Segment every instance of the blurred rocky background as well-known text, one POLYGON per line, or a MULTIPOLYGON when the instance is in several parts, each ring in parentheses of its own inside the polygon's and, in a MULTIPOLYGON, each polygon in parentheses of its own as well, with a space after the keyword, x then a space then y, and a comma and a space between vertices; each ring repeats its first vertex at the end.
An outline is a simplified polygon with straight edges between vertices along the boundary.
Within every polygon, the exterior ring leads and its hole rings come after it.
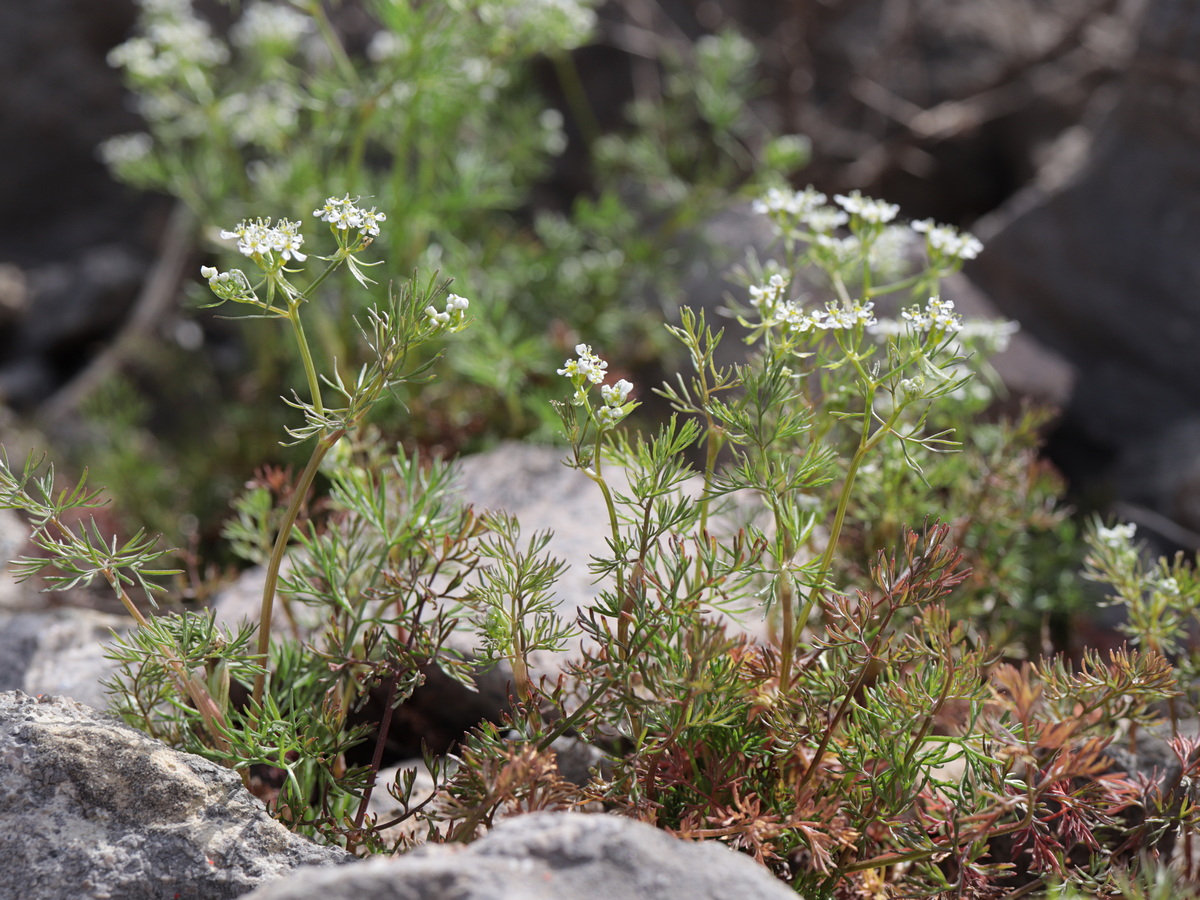
MULTIPOLYGON (((1118 508, 1161 537, 1164 547, 1200 547, 1200 355, 1193 350, 1200 320, 1197 206, 1200 202, 1200 0, 827 0, 609 0, 596 43, 577 52, 584 83, 603 127, 619 128, 621 106, 633 96, 656 90, 660 51, 733 22, 760 47, 765 91, 755 111, 779 130, 811 137, 814 158, 800 178, 828 192, 856 188, 901 204, 905 217, 929 217, 976 231, 988 249, 968 270, 980 304, 993 304, 1035 340, 1007 361, 1006 377, 1018 390, 1063 408, 1048 449, 1086 508, 1118 508)), ((0 256, 0 429, 13 457, 24 453, 23 427, 70 435, 72 413, 117 344, 142 334, 187 344, 178 287, 199 265, 165 198, 138 194, 111 181, 94 151, 100 140, 138 127, 128 100, 104 56, 128 35, 136 14, 130 0, 43 0, 34 8, 22 0, 0 0, 0 256)), ((568 151, 545 187, 546 195, 564 200, 588 188, 586 165, 568 151)), ((549 66, 543 79, 551 99, 559 93, 549 66)), ((220 4, 200 4, 221 20, 220 4)), ((337 10, 352 22, 353 3, 337 10)))

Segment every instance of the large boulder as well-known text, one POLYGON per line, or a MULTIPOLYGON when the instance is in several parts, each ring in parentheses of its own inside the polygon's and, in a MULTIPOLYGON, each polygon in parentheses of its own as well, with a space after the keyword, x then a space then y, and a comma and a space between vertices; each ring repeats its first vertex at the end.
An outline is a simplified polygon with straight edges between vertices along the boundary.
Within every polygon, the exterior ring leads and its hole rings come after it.
POLYGON ((247 900, 476 900, 725 900, 732 897, 764 900, 796 900, 796 894, 749 858, 716 843, 687 843, 645 824, 612 816, 542 812, 507 820, 472 845, 429 845, 396 859, 373 860, 343 871, 306 870, 249 894, 247 900))
POLYGON ((290 832, 267 814, 234 772, 199 757, 178 752, 77 702, 62 698, 37 698, 18 692, 0 693, 0 844, 5 848, 0 857, 0 892, 24 900, 58 900, 79 897, 131 900, 216 900, 240 896, 302 865, 328 866, 353 860, 339 848, 318 846, 290 832))
POLYGON ((117 663, 105 658, 106 649, 115 634, 126 634, 131 628, 133 619, 86 609, 64 607, 34 612, 0 613, 0 691, 22 690, 29 694, 64 696, 101 710, 108 704, 103 682, 117 673, 117 663))
POLYGON ((1118 499, 1166 516, 1194 531, 1200 530, 1200 356, 1195 349, 1200 330, 1200 260, 1194 249, 1200 241, 1200 84, 1193 75, 1200 52, 1200 0, 1154 0, 1148 5, 1135 59, 1122 79, 1114 105, 1098 127, 1087 152, 1052 183, 1039 182, 1014 199, 982 232, 987 249, 967 271, 1003 311, 1077 367, 1078 379, 1066 413, 1057 457, 1074 481, 1089 486, 1097 500, 1118 499))

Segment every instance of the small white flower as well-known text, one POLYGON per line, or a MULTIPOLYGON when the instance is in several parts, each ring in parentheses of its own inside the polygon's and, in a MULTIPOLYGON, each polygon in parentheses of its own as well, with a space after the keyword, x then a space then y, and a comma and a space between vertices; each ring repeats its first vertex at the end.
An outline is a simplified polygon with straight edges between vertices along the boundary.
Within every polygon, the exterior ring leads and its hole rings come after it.
POLYGON ((765 317, 769 317, 771 311, 778 302, 783 299, 783 295, 787 286, 787 282, 781 274, 776 273, 771 276, 765 285, 757 286, 750 286, 749 291, 751 305, 763 311, 765 317))
POLYGON ((916 232, 925 234, 929 247, 949 258, 964 260, 974 259, 983 249, 982 243, 972 235, 965 232, 960 233, 954 226, 936 224, 932 219, 912 221, 911 228, 916 232))
POLYGON ((1128 523, 1114 525, 1110 528, 1101 526, 1097 530, 1097 540, 1103 545, 1109 548, 1118 550, 1127 548, 1136 533, 1136 525, 1128 523))
POLYGON ((926 331, 935 330, 941 330, 949 332, 960 332, 963 327, 962 319, 954 310, 953 301, 944 301, 936 297, 930 297, 924 309, 915 306, 901 312, 902 317, 911 323, 917 329, 926 331))
POLYGON ((765 196, 753 202, 752 209, 755 213, 771 215, 782 214, 797 218, 801 218, 810 212, 822 206, 826 200, 826 195, 809 186, 803 191, 796 192, 776 187, 770 188, 765 196))
POLYGON ((857 301, 841 305, 831 302, 827 304, 825 317, 820 323, 820 327, 831 330, 842 329, 847 330, 862 326, 866 327, 876 324, 876 319, 873 313, 874 303, 870 301, 863 303, 857 301))
POLYGON ((287 50, 296 47, 304 37, 315 30, 314 22, 308 17, 286 6, 259 0, 246 7, 241 19, 230 28, 230 41, 241 48, 259 46, 287 50))
POLYGON ((361 221, 360 228, 365 235, 376 236, 381 232, 378 223, 386 220, 386 214, 377 211, 373 206, 370 210, 361 211, 361 221))
POLYGON ((602 429, 611 427, 618 423, 623 416, 619 408, 615 408, 607 406, 603 406, 595 409, 594 416, 598 426, 602 429))
POLYGON ((826 234, 847 223, 850 219, 846 213, 832 206, 825 205, 817 207, 806 212, 800 217, 803 223, 809 227, 812 231, 826 234))
POLYGON ((111 167, 133 164, 138 162, 147 157, 153 149, 153 139, 149 134, 142 132, 118 135, 108 139, 101 143, 98 148, 98 155, 105 164, 111 167))
POLYGON ((606 375, 608 363, 593 353, 590 345, 580 343, 576 347, 577 359, 566 361, 563 368, 557 370, 558 374, 566 376, 573 380, 580 379, 585 379, 594 384, 602 383, 606 375))
POLYGON ((813 244, 831 258, 834 265, 841 266, 857 260, 861 253, 861 242, 857 236, 851 235, 841 238, 822 233, 815 236, 813 244))
POLYGON ((308 256, 299 250, 304 240, 303 236, 299 233, 300 222, 291 222, 282 218, 272 232, 272 247, 281 254, 282 259, 286 261, 294 258, 298 261, 304 261, 308 256))
POLYGON ((601 394, 605 404, 611 407, 620 407, 626 402, 633 386, 628 380, 622 379, 611 385, 603 385, 601 388, 601 394))
POLYGON ((858 216, 863 221, 875 224, 884 224, 892 220, 899 213, 899 206, 864 196, 857 190, 853 190, 847 195, 835 195, 834 200, 848 213, 858 216))

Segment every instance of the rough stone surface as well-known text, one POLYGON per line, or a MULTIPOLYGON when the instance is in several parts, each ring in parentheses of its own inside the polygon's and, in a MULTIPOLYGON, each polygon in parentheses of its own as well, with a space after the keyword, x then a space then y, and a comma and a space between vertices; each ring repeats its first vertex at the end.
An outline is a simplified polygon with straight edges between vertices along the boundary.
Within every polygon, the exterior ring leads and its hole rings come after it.
POLYGON ((344 871, 306 870, 249 894, 247 900, 523 900, 725 900, 732 897, 762 900, 796 900, 796 894, 747 857, 718 844, 682 842, 645 824, 610 816, 573 813, 536 813, 501 822, 492 833, 464 848, 443 845, 423 847, 395 860, 372 860, 344 871))
POLYGON ((0 615, 0 691, 22 690, 29 694, 64 696, 98 709, 106 708, 107 698, 101 683, 116 671, 115 663, 104 658, 105 645, 110 642, 113 632, 122 633, 129 630, 131 619, 79 608, 61 608, 46 611, 0 615))
POLYGON ((214 900, 237 897, 302 865, 332 865, 352 859, 340 849, 317 846, 274 822, 231 771, 195 756, 174 752, 161 743, 73 701, 61 698, 38 699, 19 692, 0 693, 0 847, 0 893, 25 900, 61 900, 75 898, 214 900))

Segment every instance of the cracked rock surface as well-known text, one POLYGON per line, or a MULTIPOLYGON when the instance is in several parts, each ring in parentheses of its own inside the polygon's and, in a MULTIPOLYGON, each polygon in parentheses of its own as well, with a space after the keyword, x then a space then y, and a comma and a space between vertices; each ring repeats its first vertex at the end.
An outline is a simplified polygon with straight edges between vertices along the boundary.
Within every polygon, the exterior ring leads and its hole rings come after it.
POLYGON ((232 771, 193 755, 181 753, 80 703, 64 698, 36 698, 18 691, 0 693, 0 847, 0 894, 30 900, 89 898, 121 900, 218 900, 240 896, 303 865, 327 866, 352 860, 341 849, 318 846, 290 832, 270 817, 232 771))

